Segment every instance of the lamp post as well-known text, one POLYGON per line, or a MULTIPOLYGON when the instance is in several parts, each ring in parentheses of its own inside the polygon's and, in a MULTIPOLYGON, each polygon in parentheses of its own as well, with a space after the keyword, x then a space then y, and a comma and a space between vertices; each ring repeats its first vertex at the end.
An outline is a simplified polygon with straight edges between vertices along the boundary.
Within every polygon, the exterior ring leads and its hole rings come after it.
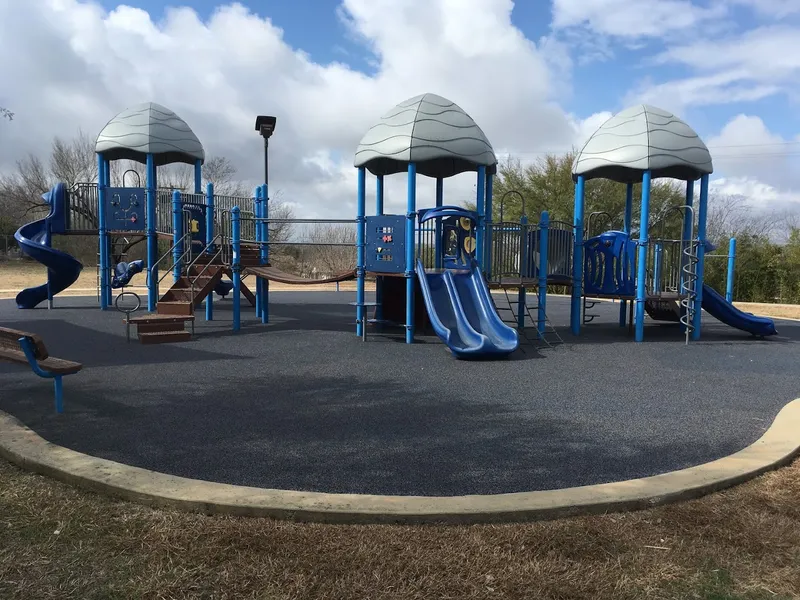
MULTIPOLYGON (((269 179, 269 159, 268 155, 269 139, 275 130, 276 122, 276 116, 258 115, 255 122, 255 130, 264 138, 264 183, 261 196, 261 205, 260 212, 255 216, 261 220, 256 221, 257 233, 256 238, 259 242, 259 263, 267 266, 269 259, 269 227, 265 220, 269 215, 269 207, 268 203, 269 195, 268 187, 269 179)), ((267 280, 257 277, 256 298, 256 305, 260 312, 262 323, 269 323, 269 285, 267 280)))
POLYGON ((275 130, 276 122, 276 117, 272 116, 259 115, 256 119, 255 128, 264 139, 264 183, 268 185, 269 168, 268 159, 268 151, 269 139, 275 130))

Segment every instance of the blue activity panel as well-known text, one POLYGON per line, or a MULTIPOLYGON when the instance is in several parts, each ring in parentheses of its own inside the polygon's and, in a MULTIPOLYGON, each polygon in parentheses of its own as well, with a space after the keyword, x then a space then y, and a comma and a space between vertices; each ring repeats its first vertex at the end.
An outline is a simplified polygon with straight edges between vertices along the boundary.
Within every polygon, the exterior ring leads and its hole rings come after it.
POLYGON ((206 208, 204 205, 192 204, 184 204, 182 208, 189 213, 188 218, 190 219, 189 226, 192 236, 192 243, 202 243, 204 246, 206 242, 206 208))
POLYGON ((635 273, 636 257, 636 244, 627 233, 619 231, 608 231, 586 241, 585 246, 584 275, 584 294, 589 295, 593 294, 619 296, 634 296, 636 286, 635 273))
POLYGON ((105 201, 106 229, 112 231, 145 231, 145 188, 108 187, 105 192, 105 201))
POLYGON ((366 256, 365 267, 368 272, 379 273, 405 273, 405 236, 407 224, 407 217, 400 215, 366 216, 366 249, 366 256))

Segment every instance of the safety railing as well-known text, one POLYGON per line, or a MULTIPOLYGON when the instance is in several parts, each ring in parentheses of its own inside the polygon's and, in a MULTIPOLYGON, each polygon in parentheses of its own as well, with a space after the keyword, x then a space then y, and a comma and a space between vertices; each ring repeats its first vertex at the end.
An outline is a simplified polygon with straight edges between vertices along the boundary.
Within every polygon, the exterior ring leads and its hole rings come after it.
POLYGON ((66 229, 70 232, 96 232, 99 228, 98 210, 99 202, 98 184, 94 183, 77 183, 71 188, 66 196, 66 229))

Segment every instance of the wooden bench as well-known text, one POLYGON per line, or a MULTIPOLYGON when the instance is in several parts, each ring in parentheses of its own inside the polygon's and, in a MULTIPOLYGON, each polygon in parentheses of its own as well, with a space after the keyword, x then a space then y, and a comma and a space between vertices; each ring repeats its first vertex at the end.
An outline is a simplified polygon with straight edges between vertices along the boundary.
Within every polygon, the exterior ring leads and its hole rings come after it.
POLYGON ((83 365, 79 363, 50 356, 42 339, 39 335, 13 329, 0 327, 0 361, 27 365, 31 367, 34 373, 43 378, 50 378, 54 379, 55 399, 56 413, 63 413, 62 377, 79 372, 83 365))

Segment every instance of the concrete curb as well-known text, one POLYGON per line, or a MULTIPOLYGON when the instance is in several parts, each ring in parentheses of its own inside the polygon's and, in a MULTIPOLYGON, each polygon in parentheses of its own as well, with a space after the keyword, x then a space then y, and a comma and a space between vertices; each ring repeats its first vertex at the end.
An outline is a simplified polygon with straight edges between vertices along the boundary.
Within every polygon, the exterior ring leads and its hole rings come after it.
POLYGON ((530 520, 638 509, 698 497, 745 481, 791 461, 800 451, 800 398, 785 405, 763 436, 750 446, 732 455, 698 466, 640 479, 565 489, 504 494, 448 497, 395 496, 320 493, 256 488, 201 481, 164 474, 86 455, 48 442, 10 415, 0 411, 0 456, 28 470, 53 477, 64 482, 141 504, 214 514, 261 516, 302 521, 349 523, 486 523, 530 520))

